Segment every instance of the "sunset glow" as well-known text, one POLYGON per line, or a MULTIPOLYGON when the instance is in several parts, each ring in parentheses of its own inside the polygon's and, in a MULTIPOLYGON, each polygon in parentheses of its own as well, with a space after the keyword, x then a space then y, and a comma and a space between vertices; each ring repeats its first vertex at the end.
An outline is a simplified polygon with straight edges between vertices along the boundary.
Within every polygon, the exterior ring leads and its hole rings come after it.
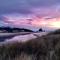
POLYGON ((45 27, 56 28, 60 28, 60 18, 59 17, 51 18, 47 17, 43 17, 39 18, 35 16, 31 17, 26 18, 28 17, 24 18, 20 18, 20 16, 16 18, 17 17, 9 17, 11 16, 7 17, 9 16, 4 17, 7 19, 4 19, 5 23, 12 24, 10 25, 17 26, 24 26, 22 25, 27 26, 28 24, 28 26, 41 27, 45 27))
POLYGON ((51 27, 60 28, 60 21, 56 22, 52 22, 51 24, 51 27))

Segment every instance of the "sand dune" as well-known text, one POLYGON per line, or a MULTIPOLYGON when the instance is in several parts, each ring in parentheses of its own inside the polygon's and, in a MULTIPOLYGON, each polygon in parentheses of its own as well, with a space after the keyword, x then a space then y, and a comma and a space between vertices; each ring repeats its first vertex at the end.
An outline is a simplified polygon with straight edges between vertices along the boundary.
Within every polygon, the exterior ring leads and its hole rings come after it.
MULTIPOLYGON (((2 42, 0 42, 0 46, 2 44, 11 44, 17 42, 25 42, 29 40, 37 38, 43 36, 41 35, 45 35, 49 32, 39 32, 35 33, 26 34, 25 36, 25 34, 23 35, 19 34, 21 35, 17 34, 17 35, 15 34, 17 33, 12 33, 9 35, 16 35, 16 36, 14 36, 11 38, 7 38, 2 42)), ((10 33, 7 33, 7 37, 9 34, 10 33)))
POLYGON ((6 39, 5 42, 23 42, 33 39, 37 38, 43 35, 46 35, 48 33, 46 32, 41 32, 39 33, 33 33, 25 35, 19 35, 14 37, 10 39, 6 39))

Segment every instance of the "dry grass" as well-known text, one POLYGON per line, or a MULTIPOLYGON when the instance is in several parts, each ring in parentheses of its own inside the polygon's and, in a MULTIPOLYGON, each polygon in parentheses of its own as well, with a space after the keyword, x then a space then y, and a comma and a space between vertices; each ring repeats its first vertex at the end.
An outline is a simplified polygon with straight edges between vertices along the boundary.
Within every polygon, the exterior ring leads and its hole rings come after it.
POLYGON ((4 46, 6 45, 1 46, 0 49, 0 60, 60 60, 60 32, 59 34, 55 33, 57 34, 52 33, 50 34, 48 34, 44 36, 31 40, 24 43, 17 43, 10 45, 4 46))

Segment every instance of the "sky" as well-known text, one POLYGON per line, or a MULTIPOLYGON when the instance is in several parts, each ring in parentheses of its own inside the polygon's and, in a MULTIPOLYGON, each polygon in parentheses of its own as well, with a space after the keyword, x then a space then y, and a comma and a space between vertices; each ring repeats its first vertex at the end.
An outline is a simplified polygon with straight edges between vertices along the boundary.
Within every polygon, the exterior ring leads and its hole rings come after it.
POLYGON ((60 0, 0 0, 0 26, 8 26, 13 27, 26 28, 35 29, 33 30, 40 28, 52 30, 55 29, 59 29, 60 27, 60 0))

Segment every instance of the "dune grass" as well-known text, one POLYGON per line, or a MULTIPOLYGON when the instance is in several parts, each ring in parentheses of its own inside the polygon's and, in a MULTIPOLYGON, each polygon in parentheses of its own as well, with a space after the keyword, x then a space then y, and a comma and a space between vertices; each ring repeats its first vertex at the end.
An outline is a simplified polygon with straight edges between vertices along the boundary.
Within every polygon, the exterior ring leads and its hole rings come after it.
POLYGON ((55 33, 50 33, 52 34, 48 34, 44 36, 31 40, 23 43, 17 43, 10 45, 6 45, 0 46, 0 60, 60 60, 60 33, 56 34, 58 33, 53 34, 55 33))

